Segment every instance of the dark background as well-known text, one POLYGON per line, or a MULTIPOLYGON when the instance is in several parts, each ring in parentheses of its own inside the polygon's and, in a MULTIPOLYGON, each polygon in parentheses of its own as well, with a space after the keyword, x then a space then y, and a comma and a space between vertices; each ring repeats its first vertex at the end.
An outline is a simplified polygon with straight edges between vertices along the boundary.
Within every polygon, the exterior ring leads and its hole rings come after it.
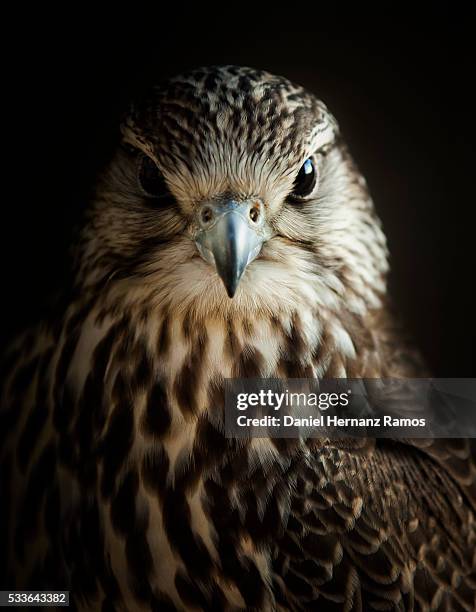
POLYGON ((67 279, 67 250, 72 230, 88 198, 95 176, 117 143, 117 124, 129 100, 159 78, 199 65, 224 63, 247 64, 281 74, 308 87, 325 101, 338 120, 354 156, 367 179, 389 240, 392 257, 391 292, 405 321, 435 373, 440 376, 474 376, 474 333, 475 237, 474 226, 475 138, 473 10, 456 8, 433 11, 421 17, 390 13, 372 17, 348 15, 344 6, 333 14, 309 13, 306 4, 287 5, 285 16, 278 22, 270 17, 271 11, 230 13, 239 5, 224 6, 209 13, 180 4, 181 16, 124 15, 120 25, 110 20, 99 23, 95 13, 62 15, 28 14, 3 25, 12 36, 3 55, 2 95, 8 109, 3 113, 2 145, 6 166, 2 203, 1 261, 3 274, 1 343, 5 343, 16 330, 38 317, 47 295, 67 279))

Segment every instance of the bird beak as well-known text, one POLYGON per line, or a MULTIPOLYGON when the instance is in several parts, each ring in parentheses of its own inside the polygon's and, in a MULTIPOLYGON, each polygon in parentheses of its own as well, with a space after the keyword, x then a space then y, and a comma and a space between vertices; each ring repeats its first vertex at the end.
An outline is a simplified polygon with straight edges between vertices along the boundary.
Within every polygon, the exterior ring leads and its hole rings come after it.
POLYGON ((246 268, 258 255, 266 236, 263 204, 257 201, 236 202, 232 200, 224 202, 203 204, 198 212, 198 224, 199 228, 195 240, 198 250, 203 259, 215 266, 217 272, 223 282, 228 295, 231 299, 235 294, 240 280, 246 268))

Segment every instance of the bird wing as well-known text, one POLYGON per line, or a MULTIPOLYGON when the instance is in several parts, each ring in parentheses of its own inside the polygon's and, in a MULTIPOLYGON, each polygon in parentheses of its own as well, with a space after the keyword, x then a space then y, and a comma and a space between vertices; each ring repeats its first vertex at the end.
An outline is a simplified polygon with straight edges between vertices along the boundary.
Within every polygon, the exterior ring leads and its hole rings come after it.
MULTIPOLYGON (((55 365, 55 340, 50 330, 43 328, 28 331, 17 338, 4 357, 1 380, 0 430, 4 438, 0 447, 0 547, 0 585, 4 588, 12 588, 16 585, 28 586, 27 576, 34 576, 40 565, 51 562, 55 555, 55 540, 52 536, 59 516, 59 494, 56 467, 56 458, 52 420, 52 397, 51 374, 55 365)), ((59 582, 51 587, 58 588, 59 582)))
POLYGON ((299 468, 286 531, 278 543, 274 565, 277 600, 285 609, 300 610, 469 610, 476 610, 476 532, 473 514, 461 486, 461 480, 453 478, 453 474, 467 473, 469 443, 448 444, 445 453, 442 440, 423 449, 390 441, 380 440, 357 445, 354 450, 328 445, 322 448, 299 468), (465 463, 464 469, 452 462, 456 459, 465 463))

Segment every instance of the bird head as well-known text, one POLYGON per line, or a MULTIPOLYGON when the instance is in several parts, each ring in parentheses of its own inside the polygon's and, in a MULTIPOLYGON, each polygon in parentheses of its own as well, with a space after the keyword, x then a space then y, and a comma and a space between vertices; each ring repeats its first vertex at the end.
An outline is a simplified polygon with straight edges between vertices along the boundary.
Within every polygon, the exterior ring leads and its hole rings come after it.
POLYGON ((198 314, 289 310, 310 306, 331 307, 345 298, 356 311, 378 301, 385 289, 384 278, 387 266, 385 240, 363 180, 346 151, 335 120, 324 104, 313 95, 285 79, 256 69, 227 66, 199 69, 174 78, 157 87, 131 108, 122 125, 122 144, 101 181, 89 223, 83 235, 82 270, 84 279, 114 284, 116 292, 126 285, 128 299, 177 310, 191 309, 198 314), (87 264, 93 251, 96 255, 93 266, 87 264))

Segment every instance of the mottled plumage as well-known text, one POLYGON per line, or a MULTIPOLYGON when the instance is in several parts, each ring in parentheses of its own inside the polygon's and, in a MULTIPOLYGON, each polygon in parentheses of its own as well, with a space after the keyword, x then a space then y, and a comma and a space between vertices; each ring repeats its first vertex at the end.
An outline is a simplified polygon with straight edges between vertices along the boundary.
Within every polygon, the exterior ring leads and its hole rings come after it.
POLYGON ((8 354, 0 425, 9 435, 1 457, 2 512, 0 538, 9 555, 9 566, 0 571, 2 588, 69 588, 77 610, 106 610, 474 610, 476 586, 475 531, 476 470, 469 440, 404 442, 256 439, 248 442, 226 439, 223 432, 223 382, 225 377, 411 377, 425 374, 417 353, 409 346, 387 306, 386 275, 388 270, 386 241, 365 184, 347 151, 335 121, 321 101, 285 79, 249 68, 213 67, 180 76, 155 89, 131 110, 122 126, 123 142, 100 180, 75 249, 73 280, 59 313, 19 339, 8 354), (222 202, 233 202, 232 212, 251 205, 266 222, 260 253, 246 267, 231 300, 215 268, 197 250, 198 237, 208 221, 199 212, 221 210, 222 202), (312 158, 319 180, 309 197, 294 197, 296 177, 307 158, 312 158), (164 179, 167 191, 153 198, 146 188, 145 178, 154 186, 164 179))

